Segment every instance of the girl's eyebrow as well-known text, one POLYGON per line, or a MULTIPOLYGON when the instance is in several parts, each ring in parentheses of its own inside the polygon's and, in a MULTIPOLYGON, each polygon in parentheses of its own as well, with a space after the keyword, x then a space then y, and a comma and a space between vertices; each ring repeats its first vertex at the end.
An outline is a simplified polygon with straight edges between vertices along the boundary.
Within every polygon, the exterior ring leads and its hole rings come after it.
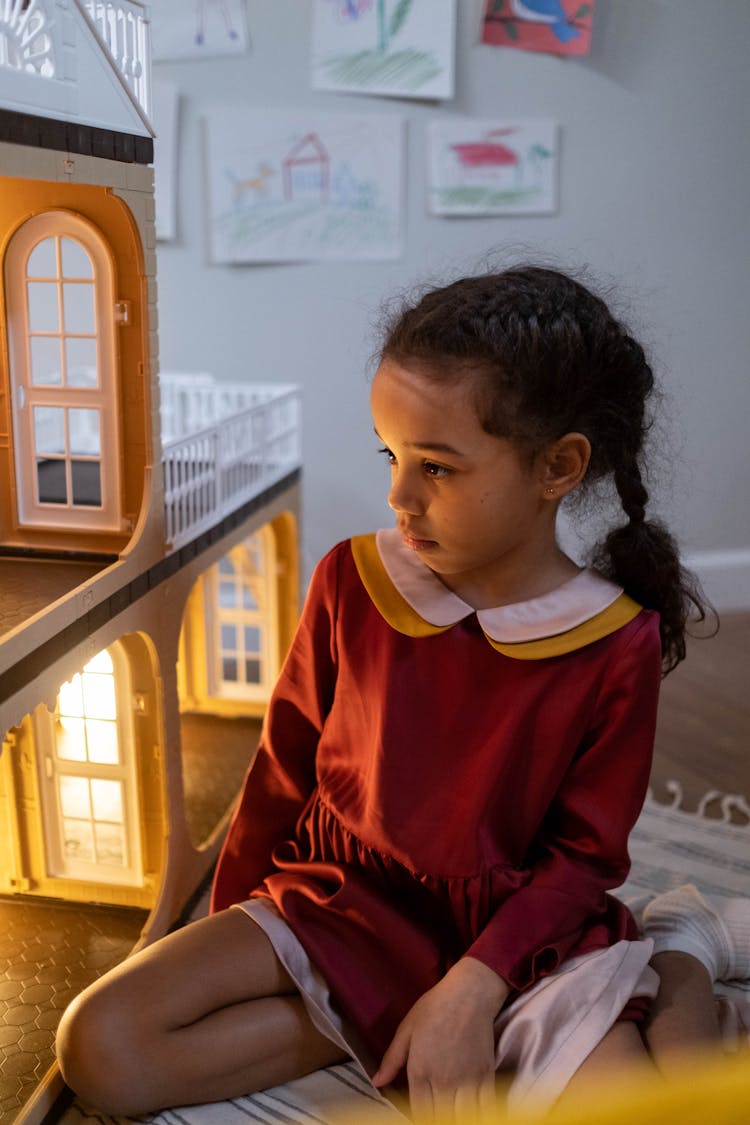
MULTIPOLYGON (((428 441, 426 442, 404 442, 404 445, 408 448, 417 450, 421 452, 436 452, 443 453, 462 458, 466 458, 469 456, 447 443, 436 441, 428 441)), ((384 441, 375 427, 374 431, 379 440, 384 441)))

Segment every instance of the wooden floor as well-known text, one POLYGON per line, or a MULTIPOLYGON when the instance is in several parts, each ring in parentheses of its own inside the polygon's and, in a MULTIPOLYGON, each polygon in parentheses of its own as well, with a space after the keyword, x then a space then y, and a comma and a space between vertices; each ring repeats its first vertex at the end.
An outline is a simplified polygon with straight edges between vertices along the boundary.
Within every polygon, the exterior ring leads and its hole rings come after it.
POLYGON ((652 780, 655 798, 666 800, 664 783, 673 778, 683 785, 686 807, 694 809, 704 793, 713 788, 729 793, 740 793, 750 802, 750 614, 722 615, 718 635, 704 639, 689 639, 687 659, 665 679, 662 688, 652 780))

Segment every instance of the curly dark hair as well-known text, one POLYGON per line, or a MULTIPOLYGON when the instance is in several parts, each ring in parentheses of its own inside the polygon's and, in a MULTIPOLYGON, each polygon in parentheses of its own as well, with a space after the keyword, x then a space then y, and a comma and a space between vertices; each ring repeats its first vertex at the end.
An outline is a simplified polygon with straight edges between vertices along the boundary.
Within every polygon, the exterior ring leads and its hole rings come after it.
POLYGON ((465 278, 427 292, 417 302, 399 310, 386 327, 379 357, 415 368, 432 380, 472 378, 480 420, 487 433, 510 439, 530 458, 569 432, 583 433, 591 444, 591 456, 583 486, 611 478, 628 521, 614 529, 592 550, 591 563, 645 607, 659 611, 664 673, 671 671, 684 657, 686 625, 692 615, 703 621, 709 607, 695 577, 682 567, 676 542, 662 522, 645 518, 649 496, 642 477, 643 441, 649 425, 646 407, 654 388, 654 376, 643 349, 600 297, 567 274, 542 266, 518 266, 500 272, 465 278))

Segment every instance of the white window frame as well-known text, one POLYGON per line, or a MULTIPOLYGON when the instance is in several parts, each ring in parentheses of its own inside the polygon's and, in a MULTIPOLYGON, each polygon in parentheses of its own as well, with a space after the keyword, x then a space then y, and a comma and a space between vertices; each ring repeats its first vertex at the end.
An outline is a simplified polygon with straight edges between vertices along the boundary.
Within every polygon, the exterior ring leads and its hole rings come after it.
MULTIPOLYGON (((115 268, 108 245, 92 224, 69 211, 46 211, 27 220, 10 239, 5 259, 5 280, 18 526, 122 532, 118 361, 115 320, 115 268), (27 288, 27 268, 30 255, 39 243, 50 237, 56 238, 58 277, 33 280, 56 281, 60 293, 63 281, 60 271, 60 238, 68 238, 82 246, 93 266, 97 384, 96 388, 32 384, 30 315, 27 288), (71 480, 72 462, 84 459, 66 449, 60 459, 65 465, 67 501, 63 503, 43 502, 39 497, 35 447, 34 408, 47 406, 65 410, 66 429, 69 409, 96 410, 100 423, 98 463, 100 467, 101 505, 74 504, 71 480)), ((62 339, 75 338, 76 333, 65 333, 60 308, 58 332, 48 334, 62 339)))
POLYGON ((36 744, 47 876, 105 884, 141 887, 144 883, 132 685, 128 657, 119 642, 115 642, 106 649, 112 659, 117 713, 116 725, 120 761, 116 764, 91 763, 59 758, 56 752, 56 713, 43 706, 37 709, 35 716, 36 744), (94 862, 66 856, 59 779, 64 776, 117 781, 122 785, 123 822, 126 850, 124 865, 94 862))
MULTIPOLYGON (((259 571, 254 570, 252 562, 252 550, 245 542, 232 549, 227 556, 232 562, 238 582, 245 582, 251 588, 258 606, 256 610, 245 609, 240 605, 233 610, 220 606, 219 591, 222 575, 219 570, 219 563, 215 564, 205 576, 206 654, 206 665, 208 676, 208 694, 215 698, 267 702, 277 675, 279 659, 277 570, 276 561, 275 538, 272 529, 264 526, 248 538, 257 539, 261 561, 259 571), (234 624, 240 634, 245 627, 257 627, 260 632, 260 678, 258 683, 249 683, 240 677, 235 681, 224 679, 221 634, 221 624, 234 624)), ((245 658, 244 645, 239 645, 238 664, 245 658)))

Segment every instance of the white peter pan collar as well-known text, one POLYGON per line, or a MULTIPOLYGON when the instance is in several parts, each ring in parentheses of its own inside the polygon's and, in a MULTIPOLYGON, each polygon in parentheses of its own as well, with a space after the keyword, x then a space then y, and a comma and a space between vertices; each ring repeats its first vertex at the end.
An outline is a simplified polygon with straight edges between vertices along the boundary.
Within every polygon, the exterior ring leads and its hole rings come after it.
POLYGON ((590 569, 583 569, 574 577, 546 595, 514 604, 476 610, 445 586, 436 575, 419 558, 415 552, 405 546, 397 528, 389 528, 377 532, 375 537, 379 556, 391 581, 399 593, 417 614, 431 625, 446 629, 475 612, 483 631, 493 640, 507 645, 537 640, 567 632, 589 620, 609 607, 622 595, 623 589, 590 569))

